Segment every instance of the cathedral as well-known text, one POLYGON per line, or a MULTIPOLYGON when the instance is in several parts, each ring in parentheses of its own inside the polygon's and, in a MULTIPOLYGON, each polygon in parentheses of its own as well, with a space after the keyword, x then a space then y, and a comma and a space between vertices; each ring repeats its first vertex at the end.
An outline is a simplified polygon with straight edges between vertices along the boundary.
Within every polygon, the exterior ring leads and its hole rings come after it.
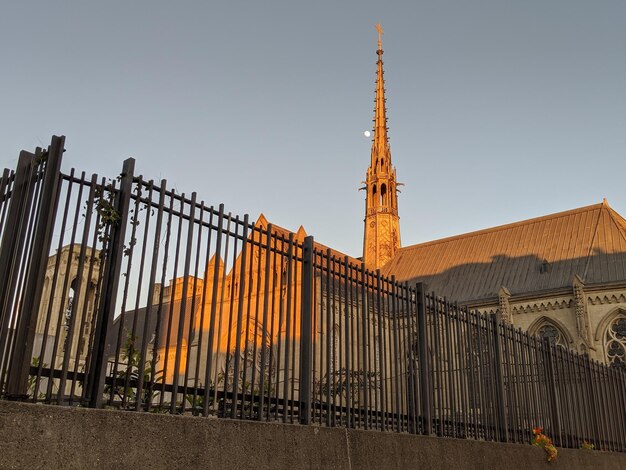
MULTIPOLYGON (((405 247, 401 245, 398 187, 388 136, 382 41, 382 29, 378 26, 374 122, 371 153, 363 188, 365 195, 363 249, 362 258, 350 257, 314 241, 315 251, 325 253, 324 260, 338 259, 352 266, 360 266, 413 285, 420 282, 427 291, 480 312, 497 314, 507 323, 618 368, 626 369, 626 220, 611 208, 607 201, 554 214, 405 247)), ((269 254, 269 238, 280 239, 282 246, 301 246, 307 234, 302 226, 294 233, 274 225, 261 214, 239 249, 233 250, 231 261, 221 258, 218 247, 208 254, 205 275, 174 276, 155 283, 144 304, 132 308, 122 304, 121 313, 115 316, 105 353, 113 365, 128 346, 141 343, 146 333, 152 356, 169 382, 181 373, 189 381, 186 364, 194 364, 197 376, 211 361, 223 368, 232 355, 233 346, 242 342, 245 358, 256 356, 259 331, 273 344, 296 351, 299 346, 293 341, 300 336, 301 279, 288 275, 294 268, 286 260, 269 254), (249 320, 240 332, 233 328, 236 311, 245 312, 249 320), (207 354, 207 337, 212 337, 215 329, 215 347, 207 354), (282 310, 287 308, 294 317, 288 324, 282 310), (242 258, 242 247, 247 247, 249 262, 242 258), (248 272, 249 281, 240 276, 248 272)), ((78 263, 79 244, 69 244, 49 259, 34 348, 46 363, 58 366, 68 351, 68 368, 83 369, 92 328, 100 266, 98 250, 83 247, 96 264, 78 263), (78 334, 69 334, 73 311, 82 312, 83 323, 78 334), (59 273, 64 282, 54 282, 59 273)), ((329 281, 321 274, 315 296, 321 313, 319 331, 340 331, 340 316, 353 307, 340 291, 329 295, 329 281)), ((329 350, 320 352, 320 362, 339 355, 329 350)), ((373 332, 372 351, 384 349, 373 332)), ((217 367, 211 382, 219 382, 217 367)), ((242 382, 249 380, 244 369, 242 382)))
POLYGON ((378 24, 377 72, 373 138, 370 163, 366 173, 365 187, 366 193, 363 250, 363 261, 369 269, 380 269, 383 274, 402 281, 419 282, 438 295, 486 313, 498 313, 505 321, 539 336, 546 337, 553 343, 570 348, 613 366, 626 369, 626 220, 610 207, 605 199, 601 203, 473 232, 401 248, 396 173, 392 163, 387 131, 381 28, 378 24))

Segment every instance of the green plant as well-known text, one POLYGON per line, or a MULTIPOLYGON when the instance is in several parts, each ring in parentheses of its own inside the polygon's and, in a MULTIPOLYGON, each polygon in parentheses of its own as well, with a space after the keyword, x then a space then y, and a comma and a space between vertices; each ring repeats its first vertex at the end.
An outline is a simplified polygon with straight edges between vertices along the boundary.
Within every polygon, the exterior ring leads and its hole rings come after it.
POLYGON ((532 445, 534 445, 543 448, 547 455, 547 461, 551 462, 557 459, 558 452, 551 439, 547 435, 543 434, 543 428, 539 427, 533 429, 534 441, 533 439, 532 445))
POLYGON ((321 390, 321 394, 328 399, 334 397, 348 399, 348 390, 352 406, 361 406, 360 399, 363 393, 368 390, 376 390, 380 388, 380 374, 362 369, 350 370, 343 368, 330 374, 326 374, 319 380, 315 380, 314 387, 317 390, 321 390))
MULTIPOLYGON (((35 387, 37 380, 37 376, 29 375, 28 382, 28 395, 34 397, 36 391, 35 387)), ((46 363, 41 363, 41 360, 40 356, 32 357, 31 363, 31 367, 40 367, 40 362, 42 368, 48 367, 46 363)), ((43 394, 40 393, 38 398, 41 398, 43 394)))
MULTIPOLYGON (((104 390, 107 395, 111 396, 115 395, 124 401, 124 399, 132 401, 136 399, 136 387, 140 378, 140 373, 139 366, 141 362, 141 353, 134 347, 136 339, 128 333, 125 343, 125 345, 121 352, 121 358, 123 369, 116 372, 114 379, 114 385, 107 385, 104 390)), ((151 361, 146 359, 144 363, 143 372, 143 384, 142 403, 149 403, 160 395, 160 391, 153 391, 148 385, 150 382, 157 383, 163 380, 163 370, 158 370, 153 373, 151 361)))
POLYGON ((98 240, 105 245, 109 240, 109 226, 117 224, 121 217, 121 216, 114 206, 115 189, 112 180, 106 186, 98 186, 95 191, 94 198, 94 208, 99 217, 98 226, 97 225, 98 240))
MULTIPOLYGON (((28 382, 28 387, 27 394, 31 397, 35 398, 35 394, 41 387, 41 376, 39 379, 39 384, 37 384, 37 375, 29 375, 28 382)), ((41 361, 41 356, 31 358, 31 367, 36 367, 47 368, 48 364, 41 361)), ((39 400, 45 399, 46 394, 42 392, 39 392, 36 397, 39 400)), ((52 390, 57 390, 57 385, 52 378, 48 378, 48 380, 52 380, 52 390)))
MULTIPOLYGON (((186 402, 189 404, 192 414, 197 415, 202 414, 204 411, 205 397, 202 395, 196 395, 188 393, 184 397, 186 402)), ((213 396, 209 395, 207 398, 208 406, 212 406, 213 402, 213 396)))
POLYGON ((593 450, 595 449, 595 445, 585 440, 582 443, 580 448, 584 450, 593 450))

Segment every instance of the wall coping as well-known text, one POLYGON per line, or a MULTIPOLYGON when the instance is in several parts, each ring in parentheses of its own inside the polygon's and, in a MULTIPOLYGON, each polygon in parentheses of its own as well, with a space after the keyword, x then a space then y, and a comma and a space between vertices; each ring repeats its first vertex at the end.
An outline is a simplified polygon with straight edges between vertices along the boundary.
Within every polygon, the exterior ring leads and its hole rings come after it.
POLYGON ((561 448, 557 462, 547 463, 544 450, 530 445, 498 443, 337 428, 154 414, 9 402, 0 400, 0 469, 39 468, 159 468, 281 469, 293 470, 319 468, 346 469, 467 468, 484 469, 541 468, 544 464, 556 469, 626 469, 626 454, 561 448))

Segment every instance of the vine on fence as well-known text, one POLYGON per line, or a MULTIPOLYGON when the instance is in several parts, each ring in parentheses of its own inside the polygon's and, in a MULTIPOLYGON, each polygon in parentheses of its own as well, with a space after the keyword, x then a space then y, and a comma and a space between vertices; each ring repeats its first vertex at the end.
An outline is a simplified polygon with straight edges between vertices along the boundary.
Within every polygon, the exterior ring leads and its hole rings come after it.
MULTIPOLYGON (((107 184, 103 186, 97 186, 94 193, 94 208, 98 216, 98 224, 96 228, 98 241, 105 247, 110 240, 110 232, 109 227, 117 224, 121 218, 121 214, 117 210, 114 204, 115 188, 112 180, 109 180, 107 184)), ((115 180, 120 182, 122 175, 118 175, 115 180)), ((87 206, 87 202, 84 204, 87 206)))

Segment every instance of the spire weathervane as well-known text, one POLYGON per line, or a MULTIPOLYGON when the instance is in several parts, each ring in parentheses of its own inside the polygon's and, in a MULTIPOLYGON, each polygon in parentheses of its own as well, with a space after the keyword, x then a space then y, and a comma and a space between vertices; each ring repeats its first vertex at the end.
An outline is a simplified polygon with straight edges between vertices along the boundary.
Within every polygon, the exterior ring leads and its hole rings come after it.
POLYGON ((375 26, 378 33, 378 49, 381 50, 382 48, 382 36, 384 33, 384 32, 380 23, 379 21, 375 26))

